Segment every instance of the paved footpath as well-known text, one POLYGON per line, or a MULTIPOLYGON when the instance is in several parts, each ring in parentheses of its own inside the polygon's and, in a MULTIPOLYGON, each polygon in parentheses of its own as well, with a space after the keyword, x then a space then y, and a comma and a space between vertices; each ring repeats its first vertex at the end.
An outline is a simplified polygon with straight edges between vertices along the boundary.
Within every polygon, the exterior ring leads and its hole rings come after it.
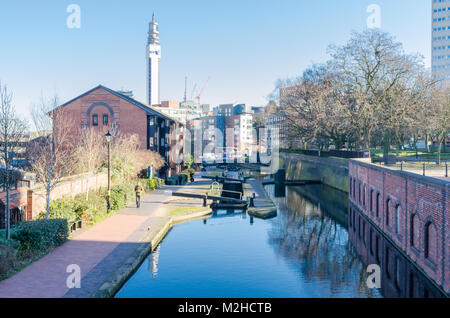
POLYGON ((70 240, 41 259, 33 263, 12 277, 0 282, 0 297, 36 297, 40 298, 53 297, 87 297, 100 287, 103 282, 121 265, 127 260, 136 248, 143 244, 149 244, 142 241, 149 229, 166 220, 164 203, 170 200, 171 196, 167 190, 178 191, 190 186, 167 186, 163 189, 154 191, 143 198, 140 209, 130 206, 90 228, 85 230, 81 230, 70 240), (81 288, 68 289, 66 280, 73 272, 67 272, 67 267, 72 264, 77 264, 81 270, 81 288))

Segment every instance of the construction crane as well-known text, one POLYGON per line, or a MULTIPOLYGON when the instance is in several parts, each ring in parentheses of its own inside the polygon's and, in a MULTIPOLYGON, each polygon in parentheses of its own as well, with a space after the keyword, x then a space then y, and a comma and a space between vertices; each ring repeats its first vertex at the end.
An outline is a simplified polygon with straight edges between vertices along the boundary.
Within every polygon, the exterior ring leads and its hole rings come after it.
POLYGON ((192 100, 197 86, 197 84, 194 84, 190 98, 190 100, 192 100))
POLYGON ((199 107, 201 105, 200 102, 201 96, 204 91, 204 90, 206 87, 206 86, 210 80, 212 78, 210 77, 209 76, 202 88, 199 92, 195 98, 197 99, 199 107))

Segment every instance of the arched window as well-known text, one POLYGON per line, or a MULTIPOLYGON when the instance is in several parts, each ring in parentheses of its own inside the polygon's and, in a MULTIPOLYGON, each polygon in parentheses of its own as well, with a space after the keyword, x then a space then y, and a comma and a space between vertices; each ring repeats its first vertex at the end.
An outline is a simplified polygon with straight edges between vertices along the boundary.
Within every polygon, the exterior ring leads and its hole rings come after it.
POLYGON ((364 183, 363 190, 363 195, 362 193, 363 197, 363 206, 366 207, 366 196, 367 190, 366 192, 367 188, 365 184, 364 183))
POLYGON ((411 217, 411 222, 410 227, 411 231, 410 236, 410 245, 418 249, 419 247, 419 220, 417 215, 415 214, 414 213, 411 217))
POLYGON ((436 231, 435 227, 431 221, 428 221, 425 226, 425 231, 424 236, 425 240, 424 249, 425 258, 429 259, 430 261, 435 262, 437 255, 437 240, 436 231))
POLYGON ((358 201, 360 205, 362 201, 361 198, 361 189, 362 191, 361 187, 361 183, 359 181, 358 186, 358 201))
POLYGON ((373 197, 374 191, 375 190, 371 189, 370 194, 369 205, 370 203, 370 211, 372 214, 374 210, 373 203, 373 197))
POLYGON ((390 226, 390 201, 392 200, 388 199, 387 198, 386 205, 385 222, 386 225, 389 226, 390 226))
POLYGON ((385 272, 387 277, 390 278, 391 278, 391 274, 390 267, 391 264, 390 259, 390 251, 388 247, 386 245, 385 252, 385 272))
POLYGON ((380 193, 377 193, 376 198, 376 217, 380 217, 379 216, 381 197, 380 193))
POLYGON ((395 230, 396 234, 400 234, 401 230, 401 208, 400 204, 397 204, 395 210, 395 230))

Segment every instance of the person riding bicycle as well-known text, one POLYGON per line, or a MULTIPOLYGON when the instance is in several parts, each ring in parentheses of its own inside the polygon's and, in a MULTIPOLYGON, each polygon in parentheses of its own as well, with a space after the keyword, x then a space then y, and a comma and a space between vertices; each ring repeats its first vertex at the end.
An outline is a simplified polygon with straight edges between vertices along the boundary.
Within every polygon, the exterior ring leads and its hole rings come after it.
POLYGON ((140 204, 141 194, 143 190, 139 183, 138 183, 135 188, 136 198, 136 204, 137 208, 140 208, 140 204))

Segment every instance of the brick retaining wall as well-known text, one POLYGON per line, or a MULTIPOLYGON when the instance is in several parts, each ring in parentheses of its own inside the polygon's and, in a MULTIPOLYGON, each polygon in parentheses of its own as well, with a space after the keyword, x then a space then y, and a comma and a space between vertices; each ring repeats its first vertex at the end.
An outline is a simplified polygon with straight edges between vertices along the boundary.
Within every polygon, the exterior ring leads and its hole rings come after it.
POLYGON ((450 233, 449 229, 450 217, 449 213, 450 199, 450 182, 442 180, 401 171, 393 170, 357 160, 349 160, 349 200, 367 217, 399 248, 413 261, 433 280, 448 293, 450 293, 450 265, 449 261, 450 247, 450 233))
MULTIPOLYGON (((103 173, 98 175, 88 176, 82 175, 77 178, 71 178, 71 180, 66 181, 59 184, 51 191, 51 200, 54 200, 65 197, 70 197, 72 198, 81 193, 85 193, 87 188, 87 181, 89 178, 89 189, 93 190, 97 190, 101 187, 107 187, 107 174, 103 173)), ((46 195, 43 189, 33 191, 32 199, 32 218, 37 217, 41 212, 45 210, 46 206, 46 195)))

